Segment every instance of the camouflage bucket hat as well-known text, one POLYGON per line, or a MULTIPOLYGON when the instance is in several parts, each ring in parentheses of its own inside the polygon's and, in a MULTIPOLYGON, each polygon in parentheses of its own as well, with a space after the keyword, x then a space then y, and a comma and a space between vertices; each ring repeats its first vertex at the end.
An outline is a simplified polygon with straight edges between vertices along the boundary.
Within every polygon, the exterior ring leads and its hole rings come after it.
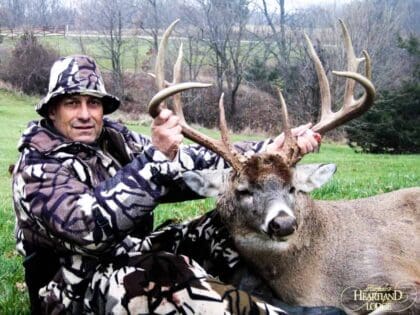
POLYGON ((48 107, 56 97, 67 94, 79 94, 95 96, 101 99, 103 103, 104 114, 109 114, 118 109, 120 102, 118 98, 106 92, 103 80, 100 72, 94 60, 88 56, 80 55, 75 55, 61 58, 54 63, 51 69, 49 83, 48 93, 36 106, 36 111, 43 117, 48 117, 48 107))

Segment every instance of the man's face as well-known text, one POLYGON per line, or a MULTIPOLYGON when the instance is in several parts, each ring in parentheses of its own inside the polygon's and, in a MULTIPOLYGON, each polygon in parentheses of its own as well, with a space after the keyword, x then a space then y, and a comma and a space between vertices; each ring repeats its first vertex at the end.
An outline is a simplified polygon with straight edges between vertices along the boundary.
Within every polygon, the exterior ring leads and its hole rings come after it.
POLYGON ((64 97, 54 106, 52 108, 49 114, 49 117, 52 121, 55 127, 62 135, 71 140, 86 143, 93 143, 100 135, 103 125, 103 105, 101 100, 93 96, 79 95, 70 95, 64 97))

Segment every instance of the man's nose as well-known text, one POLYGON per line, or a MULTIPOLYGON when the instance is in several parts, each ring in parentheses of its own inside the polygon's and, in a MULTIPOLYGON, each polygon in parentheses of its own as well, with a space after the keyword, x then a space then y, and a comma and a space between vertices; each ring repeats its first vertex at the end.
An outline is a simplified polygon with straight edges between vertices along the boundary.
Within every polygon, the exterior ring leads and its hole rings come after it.
POLYGON ((80 105, 78 113, 78 118, 83 120, 87 120, 90 119, 91 114, 90 113, 87 102, 83 100, 80 105))

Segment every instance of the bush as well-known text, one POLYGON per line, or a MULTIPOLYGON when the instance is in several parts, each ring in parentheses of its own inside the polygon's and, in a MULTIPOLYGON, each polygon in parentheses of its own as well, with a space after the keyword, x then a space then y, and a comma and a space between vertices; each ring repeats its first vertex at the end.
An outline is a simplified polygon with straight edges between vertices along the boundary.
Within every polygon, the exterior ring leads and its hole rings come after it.
POLYGON ((45 47, 40 44, 32 32, 25 32, 16 44, 12 52, 10 59, 5 63, 0 72, 1 79, 11 84, 16 88, 28 94, 46 94, 48 87, 49 75, 50 69, 55 60, 59 57, 57 52, 51 49, 45 47))
POLYGON ((279 79, 279 74, 277 69, 269 67, 266 62, 257 57, 251 61, 251 62, 245 73, 245 80, 258 84, 265 83, 263 84, 271 83, 279 79))
POLYGON ((349 145, 357 150, 360 146, 363 152, 378 153, 420 153, 420 84, 416 83, 405 84, 401 89, 383 93, 372 108, 365 115, 351 123, 346 129, 348 136, 349 145))
POLYGON ((360 147, 364 152, 379 153, 420 153, 420 44, 419 39, 411 34, 408 39, 398 38, 398 46, 406 51, 411 59, 412 69, 412 79, 404 83, 400 88, 382 93, 378 100, 371 110, 361 118, 351 123, 347 128, 348 138, 350 146, 355 148, 360 147))

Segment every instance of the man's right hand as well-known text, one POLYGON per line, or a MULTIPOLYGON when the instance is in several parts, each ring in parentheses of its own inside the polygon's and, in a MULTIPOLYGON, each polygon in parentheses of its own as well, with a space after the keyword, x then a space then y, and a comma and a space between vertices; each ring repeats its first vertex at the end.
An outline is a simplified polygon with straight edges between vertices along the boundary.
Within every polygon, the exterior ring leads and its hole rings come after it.
POLYGON ((167 156, 171 160, 175 157, 178 151, 179 147, 182 142, 184 137, 181 132, 181 127, 179 123, 180 119, 169 109, 162 109, 159 115, 154 119, 151 127, 152 133, 152 144, 160 151, 167 156))

